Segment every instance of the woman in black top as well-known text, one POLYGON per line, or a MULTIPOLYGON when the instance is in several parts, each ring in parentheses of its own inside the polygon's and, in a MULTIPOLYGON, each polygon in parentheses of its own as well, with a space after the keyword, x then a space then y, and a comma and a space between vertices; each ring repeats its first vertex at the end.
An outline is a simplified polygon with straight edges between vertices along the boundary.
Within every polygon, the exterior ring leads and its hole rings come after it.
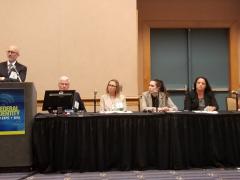
POLYGON ((199 110, 214 111, 219 109, 218 105, 214 95, 210 86, 207 79, 205 77, 201 76, 200 76, 196 78, 194 84, 194 88, 191 92, 186 95, 184 105, 184 109, 187 110, 199 110))

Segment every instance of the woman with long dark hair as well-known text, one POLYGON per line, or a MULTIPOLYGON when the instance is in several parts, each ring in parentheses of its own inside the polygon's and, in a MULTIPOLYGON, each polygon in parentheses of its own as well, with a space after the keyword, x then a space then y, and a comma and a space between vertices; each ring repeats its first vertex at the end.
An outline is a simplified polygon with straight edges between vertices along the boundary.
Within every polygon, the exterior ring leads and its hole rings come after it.
POLYGON ((219 108, 215 97, 207 78, 203 77, 204 76, 200 76, 196 78, 194 82, 194 88, 190 93, 185 96, 184 109, 187 110, 199 110, 214 111, 219 109, 217 108, 219 108))

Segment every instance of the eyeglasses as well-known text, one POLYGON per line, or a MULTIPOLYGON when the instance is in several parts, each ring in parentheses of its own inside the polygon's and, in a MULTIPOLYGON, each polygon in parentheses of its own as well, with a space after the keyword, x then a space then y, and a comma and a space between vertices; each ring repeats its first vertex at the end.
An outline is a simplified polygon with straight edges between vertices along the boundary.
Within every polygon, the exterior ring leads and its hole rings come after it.
POLYGON ((116 85, 108 84, 108 86, 113 87, 118 87, 116 85))
POLYGON ((12 53, 17 53, 17 52, 9 50, 6 52, 9 53, 14 54, 12 53))
POLYGON ((63 86, 68 86, 70 84, 68 83, 58 83, 63 86))

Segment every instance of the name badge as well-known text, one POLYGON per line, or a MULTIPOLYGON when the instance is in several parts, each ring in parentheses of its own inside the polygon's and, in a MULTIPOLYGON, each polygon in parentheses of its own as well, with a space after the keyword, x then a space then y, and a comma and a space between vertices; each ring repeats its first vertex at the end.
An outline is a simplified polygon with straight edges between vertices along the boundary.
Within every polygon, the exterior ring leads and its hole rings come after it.
POLYGON ((13 71, 10 73, 10 74, 9 78, 13 79, 17 79, 18 77, 17 78, 17 73, 13 71))

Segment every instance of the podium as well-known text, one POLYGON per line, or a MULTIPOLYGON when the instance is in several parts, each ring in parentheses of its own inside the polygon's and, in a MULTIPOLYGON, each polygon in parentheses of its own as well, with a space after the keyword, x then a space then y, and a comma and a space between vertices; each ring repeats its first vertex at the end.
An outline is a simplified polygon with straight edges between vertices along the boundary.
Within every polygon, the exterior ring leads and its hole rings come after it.
POLYGON ((25 134, 15 135, 0 135, 0 168, 27 168, 32 166, 32 147, 31 142, 32 126, 35 113, 36 115, 37 105, 37 95, 35 87, 33 83, 31 82, 26 82, 22 83, 16 82, 0 82, 0 90, 12 90, 19 89, 23 90, 24 94, 24 107, 25 127, 25 134))

